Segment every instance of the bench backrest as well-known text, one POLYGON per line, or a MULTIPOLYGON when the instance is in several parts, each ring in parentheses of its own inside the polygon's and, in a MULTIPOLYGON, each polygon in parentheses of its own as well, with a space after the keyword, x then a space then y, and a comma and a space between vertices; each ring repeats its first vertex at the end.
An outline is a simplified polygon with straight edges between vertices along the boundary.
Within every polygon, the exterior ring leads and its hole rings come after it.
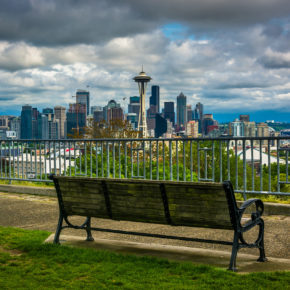
POLYGON ((234 196, 229 198, 228 194, 225 190, 222 183, 201 183, 162 181, 118 179, 91 178, 79 177, 63 177, 55 176, 54 180, 57 191, 61 209, 65 215, 74 215, 87 216, 120 220, 147 222, 176 225, 232 229, 233 212, 230 208, 237 205, 231 203, 235 201, 234 196))

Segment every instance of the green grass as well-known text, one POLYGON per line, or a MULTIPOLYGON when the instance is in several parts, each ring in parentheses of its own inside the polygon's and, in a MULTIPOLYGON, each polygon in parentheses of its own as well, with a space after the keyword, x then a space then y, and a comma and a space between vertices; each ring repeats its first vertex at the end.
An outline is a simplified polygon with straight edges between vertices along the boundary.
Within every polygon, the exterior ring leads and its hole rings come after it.
POLYGON ((173 262, 161 259, 118 254, 106 251, 97 251, 89 249, 80 249, 42 243, 49 233, 42 231, 34 231, 0 227, 0 289, 52 289, 56 288, 77 289, 194 289, 289 289, 290 281, 290 272, 256 273, 241 275, 221 269, 208 266, 197 266, 191 263, 185 263, 173 262))
POLYGON ((44 187, 50 187, 48 188, 54 187, 54 184, 51 182, 34 182, 18 180, 11 180, 11 182, 8 180, 0 180, 0 184, 9 184, 23 186, 27 186, 44 187))

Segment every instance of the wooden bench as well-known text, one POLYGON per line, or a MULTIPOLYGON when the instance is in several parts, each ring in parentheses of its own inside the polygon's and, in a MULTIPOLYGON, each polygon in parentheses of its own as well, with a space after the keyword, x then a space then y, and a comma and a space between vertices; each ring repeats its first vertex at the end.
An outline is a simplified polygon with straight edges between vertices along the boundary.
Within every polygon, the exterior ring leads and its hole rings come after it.
POLYGON ((222 183, 201 183, 145 180, 114 179, 96 178, 51 176, 57 192, 60 212, 54 243, 59 243, 60 234, 62 229, 69 228, 82 229, 86 230, 88 242, 93 240, 91 230, 140 235, 154 237, 223 244, 232 246, 232 252, 229 266, 230 270, 236 271, 236 258, 238 250, 243 247, 258 248, 260 252, 258 261, 262 262, 266 260, 264 248, 264 223, 261 217, 264 208, 262 200, 256 199, 250 199, 244 202, 242 206, 238 209, 232 185, 228 180, 222 183), (91 227, 91 217, 128 221, 167 224, 174 226, 183 226, 233 230, 234 232, 233 242, 200 239, 124 231, 91 227), (260 226, 257 240, 253 243, 247 243, 242 234, 256 226, 260 226), (243 213, 252 203, 257 208, 245 224, 241 224, 243 213), (83 225, 79 226, 71 224, 67 217, 77 215, 87 217, 83 225), (65 220, 66 225, 62 226, 65 220))

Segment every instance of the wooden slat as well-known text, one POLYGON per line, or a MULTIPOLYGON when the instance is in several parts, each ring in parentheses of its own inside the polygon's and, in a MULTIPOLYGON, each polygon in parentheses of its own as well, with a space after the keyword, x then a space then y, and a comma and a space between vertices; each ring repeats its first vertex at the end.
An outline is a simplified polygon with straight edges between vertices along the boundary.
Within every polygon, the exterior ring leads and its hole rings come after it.
POLYGON ((110 202, 113 219, 148 222, 159 223, 168 223, 165 217, 163 201, 160 190, 160 184, 164 183, 164 187, 167 197, 170 216, 173 224, 180 225, 219 228, 232 228, 229 213, 227 202, 224 190, 221 184, 215 183, 201 183, 137 180, 131 180, 101 179, 77 177, 59 177, 59 182, 67 212, 73 214, 96 217, 108 218, 106 203, 105 201, 102 182, 105 182, 110 202))

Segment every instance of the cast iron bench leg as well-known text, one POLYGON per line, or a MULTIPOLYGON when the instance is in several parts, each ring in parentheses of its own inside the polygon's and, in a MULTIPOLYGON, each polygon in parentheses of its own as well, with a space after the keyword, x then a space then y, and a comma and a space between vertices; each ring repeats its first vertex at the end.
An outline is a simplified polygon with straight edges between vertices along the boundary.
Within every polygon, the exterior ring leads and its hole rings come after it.
POLYGON ((54 243, 57 244, 59 244, 59 238, 61 230, 62 230, 63 216, 64 215, 60 214, 58 223, 57 228, 54 239, 54 243))
POLYGON ((259 262, 263 262, 267 261, 267 259, 265 255, 264 244, 264 222, 265 221, 261 220, 261 224, 259 226, 259 234, 260 240, 258 244, 258 247, 260 252, 260 256, 257 261, 259 262))
POLYGON ((230 263, 228 270, 230 270, 236 272, 237 268, 236 270, 236 260, 237 254, 239 247, 239 236, 238 232, 235 231, 234 235, 234 239, 232 248, 232 252, 231 256, 230 263))
POLYGON ((94 239, 91 233, 91 218, 89 217, 87 217, 87 222, 85 228, 85 229, 87 233, 87 237, 86 241, 94 241, 94 239))

